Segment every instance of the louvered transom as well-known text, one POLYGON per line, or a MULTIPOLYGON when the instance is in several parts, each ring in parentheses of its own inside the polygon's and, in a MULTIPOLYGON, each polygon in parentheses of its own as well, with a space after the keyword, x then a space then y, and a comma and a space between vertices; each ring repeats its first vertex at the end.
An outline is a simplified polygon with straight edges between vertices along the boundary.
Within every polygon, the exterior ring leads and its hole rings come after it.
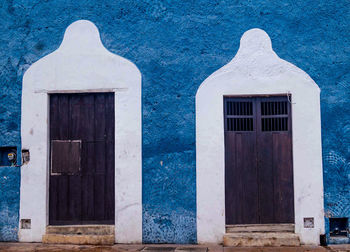
POLYGON ((269 101, 267 102, 261 102, 261 130, 266 132, 267 131, 288 131, 288 101, 269 101))
POLYGON ((288 113, 287 101, 278 101, 274 102, 261 102, 261 115, 287 115, 288 113))
POLYGON ((288 118, 286 117, 281 117, 277 118, 262 118, 262 131, 288 131, 288 118))
POLYGON ((278 132, 282 133, 291 130, 291 109, 290 102, 291 96, 272 96, 268 97, 224 97, 225 123, 225 131, 238 132, 266 132, 264 133, 273 132, 278 132))
POLYGON ((227 130, 230 131, 253 131, 253 118, 227 118, 227 130))
POLYGON ((253 106, 252 102, 239 102, 227 101, 226 103, 226 107, 227 115, 253 115, 253 106))

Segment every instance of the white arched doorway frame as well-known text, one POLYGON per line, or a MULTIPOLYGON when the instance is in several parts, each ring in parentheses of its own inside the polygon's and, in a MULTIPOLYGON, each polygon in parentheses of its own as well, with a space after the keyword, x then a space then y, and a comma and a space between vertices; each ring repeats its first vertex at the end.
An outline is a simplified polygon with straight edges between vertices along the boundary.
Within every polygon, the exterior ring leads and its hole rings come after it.
POLYGON ((215 72, 204 81, 199 88, 196 95, 196 163, 197 185, 197 237, 199 243, 221 243, 225 232, 225 162, 223 96, 291 95, 292 99, 293 160, 294 194, 295 222, 295 230, 303 244, 319 244, 320 236, 324 231, 323 183, 322 162, 321 137, 320 102, 320 90, 316 83, 303 71, 292 64, 280 59, 272 49, 270 37, 262 30, 256 28, 248 31, 242 36, 239 50, 231 62, 215 72), (314 218, 314 228, 304 228, 304 218, 314 218))
POLYGON ((20 219, 31 219, 31 229, 19 229, 19 240, 27 242, 40 242, 48 224, 48 177, 49 115, 48 106, 50 93, 77 93, 100 92, 113 92, 115 96, 115 231, 117 243, 129 243, 142 242, 142 203, 141 136, 141 73, 133 63, 108 51, 102 44, 97 26, 90 22, 83 19, 70 25, 66 30, 63 41, 57 50, 34 63, 26 72, 23 78, 22 101, 22 121, 21 126, 22 148, 30 150, 30 161, 21 167, 20 214, 20 219))

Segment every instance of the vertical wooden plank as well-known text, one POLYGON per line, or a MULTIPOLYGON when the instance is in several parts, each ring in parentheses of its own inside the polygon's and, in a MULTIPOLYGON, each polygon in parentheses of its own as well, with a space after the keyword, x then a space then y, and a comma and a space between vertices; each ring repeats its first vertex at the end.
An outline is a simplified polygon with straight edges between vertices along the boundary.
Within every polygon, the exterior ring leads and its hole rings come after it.
POLYGON ((274 208, 273 185, 273 171, 272 160, 273 156, 272 145, 271 132, 262 131, 262 115, 263 113, 262 108, 265 109, 266 105, 263 98, 256 98, 256 109, 257 107, 256 116, 257 127, 256 136, 256 147, 257 157, 258 187, 258 207, 259 223, 273 223, 274 219, 274 208))
POLYGON ((58 219, 54 222, 61 223, 59 222, 69 221, 69 179, 67 175, 62 175, 58 176, 58 186, 57 190, 58 196, 58 215, 57 213, 58 219))
POLYGON ((69 220, 71 224, 80 224, 81 222, 81 210, 82 212, 81 205, 82 207, 81 200, 81 192, 82 194, 81 187, 81 179, 80 175, 70 175, 72 176, 68 176, 69 190, 69 195, 68 200, 69 200, 68 204, 68 208, 69 220))
POLYGON ((81 118, 81 111, 80 111, 83 107, 81 103, 81 95, 69 95, 70 100, 69 109, 70 116, 69 119, 69 132, 70 140, 73 140, 80 139, 80 130, 82 129, 81 118))
POLYGON ((59 95, 59 105, 58 109, 59 117, 58 121, 52 122, 59 125, 59 140, 69 140, 69 116, 70 118, 69 111, 69 96, 67 95, 59 95))
POLYGON ((82 175, 82 223, 91 223, 94 219, 95 214, 94 212, 95 206, 94 208, 95 200, 94 189, 95 185, 94 178, 94 174, 90 173, 89 173, 82 175))
POLYGON ((237 134, 237 138, 236 142, 239 144, 235 146, 241 146, 237 150, 239 153, 236 154, 237 169, 239 169, 241 173, 241 179, 239 183, 241 184, 241 200, 240 198, 242 209, 243 217, 240 224, 253 224, 258 223, 258 187, 257 180, 258 182, 256 163, 256 137, 254 133, 243 133, 241 134, 237 134))
POLYGON ((94 122, 95 118, 94 101, 94 94, 85 94, 81 96, 81 103, 83 107, 80 110, 80 114, 79 118, 81 126, 80 128, 79 135, 83 142, 82 164, 81 177, 81 203, 82 207, 81 212, 81 219, 82 223, 91 223, 94 219, 94 209, 95 199, 94 190, 95 184, 94 179, 94 175, 96 163, 95 150, 95 139, 94 122))
MULTIPOLYGON (((81 208, 82 203, 81 200, 81 180, 80 173, 69 176, 68 180, 69 186, 68 207, 69 215, 69 220, 71 224, 80 224, 82 211, 81 208)), ((85 109, 85 105, 82 101, 83 96, 79 95, 69 95, 70 103, 69 134, 71 140, 82 140, 81 135, 84 132, 82 128, 84 124, 83 125, 82 118, 82 110, 85 109)), ((81 159, 85 157, 81 157, 81 159)), ((80 168, 83 169, 83 167, 80 168)))
POLYGON ((58 210, 57 212, 58 206, 58 195, 57 191, 58 185, 58 176, 50 176, 49 193, 49 223, 50 225, 54 225, 56 220, 58 219, 58 210))
MULTIPOLYGON (((49 224, 54 224, 55 222, 58 218, 59 213, 58 212, 58 178, 53 176, 50 176, 49 183, 49 224)), ((50 119, 49 117, 50 123, 50 144, 51 140, 60 138, 59 137, 59 124, 57 123, 59 120, 59 97, 56 95, 50 95, 50 119)), ((51 171, 51 165, 49 165, 49 174, 51 174, 50 169, 51 171)), ((50 145, 50 154, 51 152, 51 144, 50 145)), ((50 161, 51 159, 51 154, 50 156, 50 161)))
POLYGON ((259 223, 274 223, 274 186, 273 155, 273 144, 271 136, 271 132, 264 132, 258 135, 257 142, 257 146, 259 182, 259 211, 260 219, 259 223))
POLYGON ((80 120, 84 122, 84 128, 80 130, 82 130, 80 137, 83 141, 82 145, 81 182, 81 203, 82 207, 81 212, 81 219, 82 223, 87 223, 94 219, 94 181, 93 176, 95 164, 94 145, 94 127, 93 123, 94 117, 94 108, 87 99, 86 97, 83 101, 84 106, 88 106, 83 112, 80 116, 80 120))
POLYGON ((59 128, 60 130, 60 124, 56 123, 59 122, 59 97, 56 95, 50 95, 50 119, 49 117, 50 123, 50 140, 58 139, 60 134, 59 128))
POLYGON ((95 169, 97 174, 103 174, 105 173, 106 165, 106 137, 107 139, 106 130, 106 114, 105 99, 105 95, 101 94, 97 95, 96 94, 94 107, 95 111, 94 126, 95 140, 94 138, 95 143, 95 147, 96 165, 95 169))
POLYGON ((70 147, 69 150, 71 152, 66 155, 69 156, 69 173, 74 174, 78 174, 80 173, 81 165, 81 141, 77 141, 70 141, 69 144, 70 147))
POLYGON ((235 136, 234 132, 227 131, 225 134, 225 210, 226 224, 233 224, 238 222, 238 217, 239 213, 236 209, 237 203, 239 201, 238 196, 239 192, 235 188, 235 182, 238 178, 237 170, 235 166, 235 136))
POLYGON ((234 176, 233 185, 234 187, 230 189, 233 190, 235 194, 234 199, 234 205, 235 223, 232 224, 240 224, 244 223, 244 221, 246 213, 244 213, 245 206, 244 205, 244 193, 245 195, 244 188, 244 183, 246 183, 247 182, 243 180, 245 171, 241 165, 241 161, 242 141, 242 134, 238 133, 235 133, 234 144, 234 150, 235 154, 234 155, 235 158, 234 163, 234 176))
POLYGON ((95 103, 95 95, 93 94, 83 94, 85 95, 81 95, 81 106, 82 104, 80 111, 80 124, 79 137, 85 142, 91 142, 95 141, 96 137, 96 133, 94 125, 94 122, 96 117, 96 113, 94 105, 95 103))
POLYGON ((98 174, 104 174, 106 171, 106 140, 104 139, 100 140, 96 140, 95 143, 95 155, 96 161, 95 172, 98 174))
POLYGON ((115 185, 114 181, 115 181, 114 173, 108 173, 106 174, 106 178, 105 205, 105 218, 108 223, 113 224, 114 224, 115 220, 115 185))
POLYGON ((106 217, 107 221, 114 224, 115 216, 115 110, 114 108, 115 104, 114 93, 110 93, 106 95, 106 109, 105 113, 106 117, 106 190, 105 195, 106 195, 105 199, 106 217))
POLYGON ((94 178, 95 187, 94 188, 94 200, 95 198, 94 205, 94 220, 99 221, 104 221, 105 219, 105 174, 101 174, 95 173, 94 178))
POLYGON ((105 217, 105 189, 106 183, 105 179, 106 165, 106 128, 105 99, 106 94, 95 94, 95 99, 94 108, 95 112, 94 125, 94 129, 95 139, 94 137, 95 145, 95 156, 96 160, 94 182, 95 182, 94 193, 95 202, 94 207, 95 219, 98 220, 103 221, 105 217))

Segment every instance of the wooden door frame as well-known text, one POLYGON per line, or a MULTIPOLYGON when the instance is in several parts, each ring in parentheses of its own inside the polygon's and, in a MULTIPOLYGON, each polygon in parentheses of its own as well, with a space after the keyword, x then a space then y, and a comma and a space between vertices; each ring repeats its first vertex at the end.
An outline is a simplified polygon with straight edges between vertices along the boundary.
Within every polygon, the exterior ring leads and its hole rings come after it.
POLYGON ((196 95, 196 161, 197 205, 197 238, 199 243, 211 242, 216 243, 222 242, 225 231, 225 193, 224 127, 223 96, 293 95, 292 111, 292 130, 294 193, 295 231, 300 237, 302 243, 309 244, 319 244, 319 235, 324 233, 323 181, 321 139, 320 102, 320 90, 316 83, 304 72, 295 66, 279 58, 273 50, 269 36, 262 29, 252 29, 242 35, 240 48, 233 60, 211 75, 200 85, 196 95), (304 228, 304 218, 314 217, 314 228, 304 228))
POLYGON ((141 150, 142 146, 141 107, 141 73, 133 63, 108 51, 101 42, 97 27, 91 22, 84 20, 79 20, 70 25, 66 30, 62 44, 57 50, 34 63, 23 76, 21 123, 22 148, 30 150, 30 161, 21 167, 20 219, 31 219, 31 229, 19 229, 19 240, 25 242, 41 242, 48 222, 48 195, 49 145, 48 123, 49 119, 49 93, 69 93, 114 92, 115 98, 115 216, 116 243, 133 243, 142 242, 142 159, 141 150))

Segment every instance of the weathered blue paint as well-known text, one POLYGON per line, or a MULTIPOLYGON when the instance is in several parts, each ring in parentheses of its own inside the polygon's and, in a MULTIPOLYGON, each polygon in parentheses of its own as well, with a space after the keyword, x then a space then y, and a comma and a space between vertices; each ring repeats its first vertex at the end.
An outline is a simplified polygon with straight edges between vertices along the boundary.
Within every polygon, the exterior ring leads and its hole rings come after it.
MULTIPOLYGON (((231 60, 238 48, 240 36, 247 30, 254 27, 263 28, 271 36, 274 48, 281 58, 288 60, 307 72, 321 88, 325 191, 326 211, 335 216, 350 216, 349 170, 350 154, 350 80, 349 13, 350 3, 346 0, 313 1, 297 0, 276 1, 262 0, 239 1, 235 0, 202 0, 194 1, 148 0, 140 1, 134 0, 109 1, 86 0, 46 1, 9 0, 0 2, 0 22, 2 26, 0 37, 0 131, 0 145, 20 145, 20 107, 21 81, 24 71, 34 62, 58 47, 66 27, 75 20, 86 19, 93 21, 100 29, 103 43, 109 50, 133 61, 141 70, 143 78, 143 242, 192 243, 196 241, 195 146, 195 93, 201 82, 214 71, 231 60)), ((18 213, 19 171, 8 167, 0 169, 0 240, 16 240, 18 213)))
MULTIPOLYGON (((330 237, 329 232, 329 218, 336 217, 346 217, 350 219, 350 163, 349 158, 345 158, 344 151, 334 151, 340 147, 346 147, 348 150, 349 146, 343 145, 343 142, 336 139, 333 140, 338 142, 339 146, 334 145, 333 150, 323 154, 324 160, 324 176, 325 198, 326 229, 328 241, 331 243, 350 243, 350 237, 346 238, 330 237)), ((338 135, 347 130, 349 135, 350 131, 350 125, 344 125, 339 118, 339 123, 336 129, 334 136, 338 135)), ((350 223, 348 220, 348 226, 350 229, 350 223)), ((349 124, 349 118, 348 120, 347 124, 349 124)), ((348 116, 350 111, 347 112, 348 116)))
MULTIPOLYGON (((11 147, 16 146, 19 151, 20 149, 20 111, 21 89, 21 78, 20 69, 21 67, 17 56, 19 52, 16 52, 15 48, 9 49, 12 46, 6 42, 9 35, 4 32, 0 36, 0 46, 1 50, 0 55, 0 147, 11 147)), ((18 239, 17 235, 19 218, 19 201, 20 169, 17 167, 4 167, 0 167, 0 241, 15 241, 18 239)), ((10 24, 10 20, 3 19, 3 8, 0 11, 0 22, 10 24)))
POLYGON ((0 241, 16 241, 17 239, 18 224, 19 200, 19 195, 20 175, 19 168, 15 167, 0 167, 0 241))

